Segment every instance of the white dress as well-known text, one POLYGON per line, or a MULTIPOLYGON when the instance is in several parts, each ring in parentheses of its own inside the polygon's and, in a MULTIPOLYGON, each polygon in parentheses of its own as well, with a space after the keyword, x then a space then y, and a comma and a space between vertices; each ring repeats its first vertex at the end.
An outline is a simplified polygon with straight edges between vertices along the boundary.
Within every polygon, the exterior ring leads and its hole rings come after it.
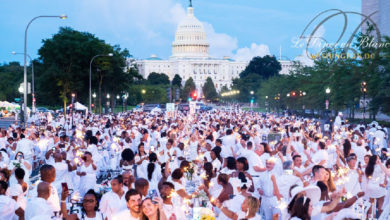
POLYGON ((81 196, 83 197, 86 192, 90 189, 94 189, 94 187, 96 184, 96 170, 93 169, 92 164, 91 164, 87 167, 83 164, 80 168, 79 172, 85 172, 86 174, 85 176, 81 176, 80 181, 79 189, 80 195, 81 196))
POLYGON ((149 190, 154 190, 158 191, 158 184, 162 177, 161 168, 161 167, 159 164, 155 163, 155 167, 151 177, 151 180, 149 180, 148 176, 148 172, 147 170, 149 163, 145 162, 147 163, 143 163, 140 165, 141 167, 142 172, 140 172, 138 173, 138 177, 144 178, 148 180, 149 182, 149 190))
POLYGON ((364 176, 363 181, 363 185, 366 193, 369 198, 378 198, 382 197, 386 195, 386 189, 380 186, 380 184, 384 183, 385 175, 382 171, 379 165, 375 165, 374 171, 371 177, 369 178, 366 177, 366 175, 364 176))

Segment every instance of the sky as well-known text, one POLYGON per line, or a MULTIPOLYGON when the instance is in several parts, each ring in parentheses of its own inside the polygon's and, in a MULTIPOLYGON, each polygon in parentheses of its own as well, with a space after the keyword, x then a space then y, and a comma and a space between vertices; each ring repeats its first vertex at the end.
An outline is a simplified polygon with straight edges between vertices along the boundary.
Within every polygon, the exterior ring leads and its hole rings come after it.
MULTIPOLYGON (((189 0, 0 0, 0 63, 5 63, 13 61, 23 62, 23 55, 12 55, 12 51, 23 52, 24 44, 24 32, 29 21, 36 16, 43 15, 59 15, 66 14, 69 18, 65 20, 54 18, 41 18, 34 21, 29 27, 27 52, 34 59, 39 57, 38 51, 42 44, 42 40, 50 38, 63 26, 71 27, 76 30, 89 32, 113 45, 119 45, 123 48, 127 48, 135 59, 149 58, 152 53, 164 59, 168 59, 171 54, 171 45, 174 39, 174 34, 178 24, 186 15, 189 0)), ((325 10, 334 9, 346 11, 361 12, 361 0, 213 0, 193 0, 194 12, 196 17, 203 23, 210 46, 210 55, 217 58, 229 56, 237 60, 249 60, 254 56, 275 55, 279 57, 281 48, 283 59, 298 59, 309 62, 304 56, 305 52, 303 41, 297 41, 306 27, 313 18, 325 10)), ((324 39, 328 42, 336 42, 342 31, 343 27, 347 23, 347 29, 340 42, 346 42, 362 19, 357 15, 348 14, 346 23, 342 15, 335 16, 320 26, 314 36, 324 39)), ((322 20, 335 13, 332 11, 321 16, 311 24, 303 36, 308 36, 322 20)))

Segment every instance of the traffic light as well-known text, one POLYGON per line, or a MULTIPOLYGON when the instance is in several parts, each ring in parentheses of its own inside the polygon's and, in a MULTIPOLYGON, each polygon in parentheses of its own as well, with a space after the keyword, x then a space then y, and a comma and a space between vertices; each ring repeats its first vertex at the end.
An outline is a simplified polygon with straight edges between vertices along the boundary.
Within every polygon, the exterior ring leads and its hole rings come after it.
POLYGON ((91 107, 92 108, 94 108, 94 104, 92 102, 91 107))
POLYGON ((255 103, 254 102, 254 97, 252 97, 250 101, 251 104, 255 103))
POLYGON ((195 90, 192 95, 192 99, 195 100, 197 99, 197 92, 195 90))
POLYGON ((367 84, 364 80, 361 84, 361 90, 363 93, 367 93, 367 84))

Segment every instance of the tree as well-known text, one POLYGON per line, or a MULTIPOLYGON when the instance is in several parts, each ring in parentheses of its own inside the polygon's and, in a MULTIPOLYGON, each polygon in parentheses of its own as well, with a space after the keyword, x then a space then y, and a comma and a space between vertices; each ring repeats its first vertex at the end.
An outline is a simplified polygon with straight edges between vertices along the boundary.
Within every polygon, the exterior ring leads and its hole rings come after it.
POLYGON ((278 62, 274 55, 272 56, 267 55, 263 57, 255 57, 251 60, 249 64, 241 74, 240 72, 240 78, 243 78, 251 74, 256 74, 260 76, 264 79, 268 79, 270 77, 278 75, 281 68, 279 61, 278 62))
POLYGON ((176 86, 177 88, 181 88, 182 86, 182 78, 177 74, 176 73, 172 81, 172 86, 176 86))
MULTIPOLYGON (((3 101, 13 101, 14 98, 19 97, 20 97, 18 90, 20 84, 23 80, 23 66, 22 66, 17 62, 9 62, 11 63, 7 64, 0 65, 0 100, 3 101)), ((30 69, 29 67, 28 70, 30 69)))
POLYGON ((192 91, 196 90, 196 86, 192 78, 193 77, 191 77, 187 79, 184 86, 181 97, 182 97, 183 100, 187 100, 190 96, 192 91))
POLYGON ((214 84, 211 78, 209 76, 206 80, 205 84, 203 85, 202 90, 204 95, 207 100, 215 100, 218 96, 218 95, 215 88, 214 84))
POLYGON ((113 57, 97 57, 92 64, 92 90, 99 90, 99 103, 101 102, 102 92, 105 94, 111 93, 113 98, 116 94, 126 89, 134 80, 132 75, 125 72, 126 58, 130 56, 128 50, 123 50, 118 46, 112 46, 99 39, 92 34, 85 32, 81 32, 68 28, 60 28, 59 32, 51 38, 43 40, 43 44, 38 52, 40 56, 38 60, 37 69, 39 73, 36 80, 37 84, 38 97, 47 104, 52 105, 56 105, 60 99, 66 104, 71 93, 76 93, 77 100, 88 104, 89 88, 89 73, 90 61, 95 55, 113 53, 113 57))
POLYGON ((249 102, 250 93, 251 91, 256 92, 258 89, 262 81, 274 76, 278 76, 280 69, 281 71, 281 66, 274 56, 268 56, 261 57, 254 57, 244 71, 240 73, 240 77, 232 80, 232 88, 240 91, 240 94, 238 96, 239 101, 245 102, 249 102))
POLYGON ((169 77, 166 74, 162 73, 161 74, 153 72, 148 75, 147 82, 151 85, 161 85, 159 84, 165 85, 169 85, 170 83, 169 77))

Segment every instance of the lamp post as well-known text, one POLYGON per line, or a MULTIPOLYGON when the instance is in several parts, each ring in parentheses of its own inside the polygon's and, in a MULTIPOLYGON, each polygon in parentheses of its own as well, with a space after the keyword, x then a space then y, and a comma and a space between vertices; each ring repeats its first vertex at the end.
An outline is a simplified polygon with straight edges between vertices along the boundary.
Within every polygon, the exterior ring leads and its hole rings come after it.
POLYGON ((71 124, 73 129, 73 113, 75 108, 74 105, 75 93, 73 93, 71 94, 72 100, 71 98, 72 106, 72 110, 71 108, 72 115, 72 119, 71 124))
MULTIPOLYGON (((35 113, 35 108, 36 110, 35 106, 36 102, 35 95, 35 81, 34 70, 34 66, 33 61, 30 55, 28 54, 25 55, 30 59, 30 60, 32 72, 32 112, 35 113)), ((14 55, 24 55, 24 53, 18 53, 14 51, 11 53, 14 55)))
MULTIPOLYGON (((303 113, 304 115, 305 113, 305 102, 304 104, 305 99, 303 97, 302 102, 303 107, 302 105, 303 113)), ((302 96, 306 96, 306 92, 304 90, 302 93, 302 96)))
MULTIPOLYGON (((65 15, 53 16, 43 15, 42 16, 38 16, 31 19, 27 26, 25 30, 24 45, 24 90, 23 88, 24 95, 23 108, 26 110, 27 108, 27 91, 28 87, 27 82, 27 37, 28 29, 31 23, 35 20, 39 18, 56 18, 65 19, 68 17, 65 15)), ((24 116, 26 116, 25 112, 28 112, 26 111, 24 112, 24 116)), ((25 122, 24 125, 26 128, 25 122)))
POLYGON ((364 80, 361 84, 361 90, 363 94, 363 122, 365 126, 366 124, 365 120, 366 106, 366 98, 367 88, 367 84, 364 80))
POLYGON ((21 86, 18 88, 19 94, 20 92, 21 99, 19 103, 20 105, 20 127, 23 123, 24 125, 24 115, 23 111, 22 102, 23 98, 24 90, 23 86, 21 86))
POLYGON ((106 101, 107 109, 107 114, 109 111, 110 98, 110 94, 107 94, 106 99, 107 97, 107 103, 106 101))
MULTIPOLYGON (((92 93, 91 90, 92 78, 91 80, 92 76, 92 64, 94 59, 98 57, 105 56, 113 57, 113 53, 110 53, 106 55, 104 54, 95 55, 94 58, 93 56, 90 62, 89 75, 89 111, 91 111, 92 98, 90 97, 92 96, 91 93, 92 93)), ((101 104, 100 102, 99 105, 101 104)))
POLYGON ((114 106, 114 111, 113 111, 115 114, 115 110, 116 108, 118 102, 119 104, 120 97, 118 94, 116 97, 116 100, 114 106))
POLYGON ((255 91, 250 91, 251 97, 250 103, 251 111, 253 111, 254 97, 253 98, 254 92, 255 91))
POLYGON ((126 93, 122 95, 122 112, 126 111, 128 109, 125 108, 125 104, 127 100, 128 96, 128 93, 126 93))
POLYGON ((326 115, 328 118, 329 114, 328 116, 329 102, 329 95, 331 91, 331 90, 328 86, 325 91, 326 93, 326 103, 325 101, 326 109, 326 115))
POLYGON ((265 99, 266 114, 267 112, 268 114, 268 96, 265 96, 266 101, 265 99))
POLYGON ((95 114, 96 112, 96 105, 95 101, 97 96, 96 93, 93 93, 92 96, 94 100, 95 114))

